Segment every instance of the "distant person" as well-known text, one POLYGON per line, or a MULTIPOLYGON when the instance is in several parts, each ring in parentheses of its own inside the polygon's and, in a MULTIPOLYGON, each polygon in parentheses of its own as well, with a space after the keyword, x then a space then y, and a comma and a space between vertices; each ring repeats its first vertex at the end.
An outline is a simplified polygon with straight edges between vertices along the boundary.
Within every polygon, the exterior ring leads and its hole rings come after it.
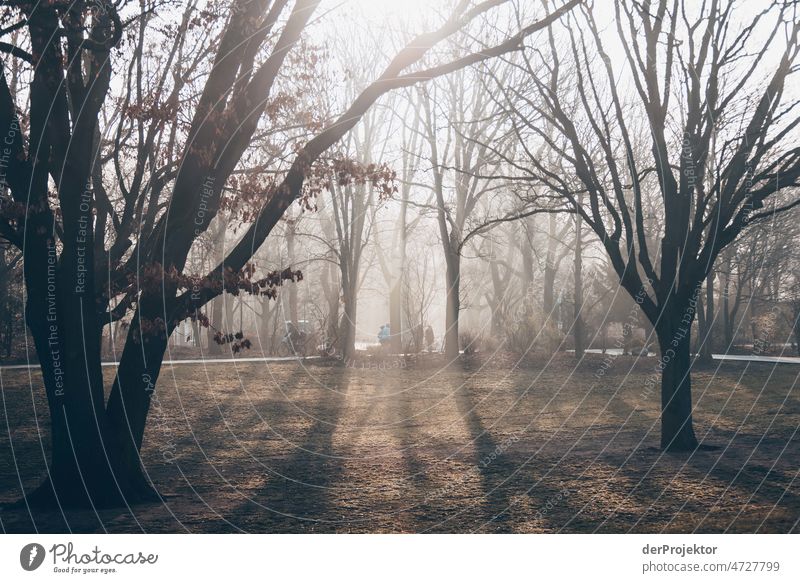
POLYGON ((425 332, 425 342, 428 352, 433 352, 435 340, 434 332, 431 326, 427 325, 425 332))
POLYGON ((389 345, 391 333, 390 329, 390 325, 387 323, 382 326, 378 334, 378 339, 381 346, 385 346, 389 345))

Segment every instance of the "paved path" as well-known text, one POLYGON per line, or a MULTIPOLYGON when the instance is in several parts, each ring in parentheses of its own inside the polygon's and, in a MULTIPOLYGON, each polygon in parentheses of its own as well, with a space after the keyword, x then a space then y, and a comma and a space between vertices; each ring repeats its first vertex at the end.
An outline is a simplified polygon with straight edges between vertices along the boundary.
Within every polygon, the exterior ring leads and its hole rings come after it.
MULTIPOLYGON (((741 355, 727 354, 712 354, 713 360, 752 362, 791 364, 800 364, 800 357, 780 356, 741 355)), ((622 355, 622 349, 616 348, 606 350, 605 354, 616 355, 622 355)), ((604 352, 600 349, 587 349, 587 353, 601 354, 604 352)), ((655 354, 651 352, 648 356, 654 356, 655 354)))
MULTIPOLYGON (((162 364, 167 365, 196 364, 208 364, 260 362, 283 362, 316 359, 321 358, 318 356, 310 356, 304 357, 288 356, 286 357, 267 357, 229 358, 182 359, 170 360, 164 360, 162 364)), ((38 363, 27 364, 7 365, 0 366, 0 370, 12 370, 39 369, 38 363)), ((118 366, 119 362, 103 362, 102 367, 114 367, 118 366)))
MULTIPOLYGON (((287 362, 322 358, 318 356, 297 357, 290 356, 286 357, 270 357, 224 358, 188 359, 164 360, 163 365, 203 364, 204 365, 261 362, 267 363, 274 362, 287 362)), ((800 365, 800 357, 777 356, 741 355, 717 354, 712 354, 714 360, 749 362, 792 364, 800 365)), ((36 369, 40 368, 36 362, 31 364, 1 365, 0 370, 15 370, 36 369)), ((622 355, 622 349, 613 348, 605 350, 607 355, 622 355)), ((119 362, 103 362, 102 367, 117 367, 119 362)), ((600 354, 604 352, 600 349, 587 349, 586 353, 600 354)), ((654 352, 649 354, 654 357, 654 352)))
POLYGON ((742 355, 725 355, 713 354, 713 358, 717 360, 736 361, 758 362, 769 363, 800 364, 800 357, 774 356, 742 355))

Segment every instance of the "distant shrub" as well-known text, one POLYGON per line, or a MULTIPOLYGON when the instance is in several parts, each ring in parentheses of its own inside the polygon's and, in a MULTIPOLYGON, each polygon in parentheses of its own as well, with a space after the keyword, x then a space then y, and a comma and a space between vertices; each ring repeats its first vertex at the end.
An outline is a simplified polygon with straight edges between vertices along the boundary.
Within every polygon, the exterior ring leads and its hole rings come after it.
POLYGON ((564 341, 564 335, 553 322, 549 322, 543 326, 535 315, 528 315, 519 319, 507 334, 507 340, 506 345, 509 351, 520 354, 539 351, 549 354, 556 352, 564 341))
POLYGON ((481 336, 470 331, 464 331, 459 334, 459 341, 461 349, 466 354, 472 354, 480 351, 482 340, 481 336))
POLYGON ((501 340, 494 336, 481 336, 480 341, 480 347, 482 352, 487 353, 495 353, 501 346, 501 340))

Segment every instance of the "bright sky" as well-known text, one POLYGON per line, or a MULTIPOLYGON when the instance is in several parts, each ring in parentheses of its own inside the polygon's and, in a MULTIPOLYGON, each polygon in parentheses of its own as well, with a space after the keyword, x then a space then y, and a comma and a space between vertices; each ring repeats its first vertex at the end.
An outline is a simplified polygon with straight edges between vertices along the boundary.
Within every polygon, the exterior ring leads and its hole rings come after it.
MULTIPOLYGON (((396 13, 412 11, 421 11, 427 9, 433 4, 442 4, 443 2, 427 0, 344 0, 347 4, 355 4, 366 13, 396 13)), ((343 0, 332 0, 335 2, 342 2, 343 0)))
POLYGON ((372 23, 385 27, 407 30, 412 22, 418 25, 411 30, 417 34, 423 30, 419 25, 426 20, 429 16, 444 12, 455 3, 451 0, 324 0, 317 14, 323 14, 328 10, 333 9, 339 13, 351 13, 357 21, 366 25, 372 23))

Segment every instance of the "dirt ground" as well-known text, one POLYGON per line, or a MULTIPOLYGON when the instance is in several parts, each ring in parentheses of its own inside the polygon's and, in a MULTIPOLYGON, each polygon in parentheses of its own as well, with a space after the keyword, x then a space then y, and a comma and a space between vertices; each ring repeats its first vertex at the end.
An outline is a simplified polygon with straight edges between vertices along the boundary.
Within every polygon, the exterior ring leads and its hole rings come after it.
POLYGON ((512 361, 471 362, 446 369, 433 356, 405 368, 393 361, 346 367, 330 362, 175 365, 163 369, 142 452, 147 473, 163 495, 163 503, 97 512, 34 512, 13 503, 43 479, 48 446, 47 409, 38 372, 2 371, 3 427, 0 432, 0 524, 7 532, 557 532, 798 532, 800 515, 800 393, 796 387, 800 366, 717 363, 693 374, 698 438, 720 449, 677 455, 658 451, 658 387, 654 359, 613 358, 591 355, 578 367, 567 357, 517 368, 512 361))

